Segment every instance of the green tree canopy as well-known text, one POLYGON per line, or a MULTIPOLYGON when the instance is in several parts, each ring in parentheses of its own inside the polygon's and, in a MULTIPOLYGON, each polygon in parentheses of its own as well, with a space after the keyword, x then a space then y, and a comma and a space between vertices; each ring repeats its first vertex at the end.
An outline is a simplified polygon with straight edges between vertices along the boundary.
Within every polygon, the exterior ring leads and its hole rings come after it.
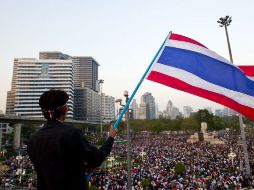
POLYGON ((179 162, 177 163, 176 164, 174 169, 177 174, 181 174, 185 172, 186 170, 185 165, 183 163, 179 162))

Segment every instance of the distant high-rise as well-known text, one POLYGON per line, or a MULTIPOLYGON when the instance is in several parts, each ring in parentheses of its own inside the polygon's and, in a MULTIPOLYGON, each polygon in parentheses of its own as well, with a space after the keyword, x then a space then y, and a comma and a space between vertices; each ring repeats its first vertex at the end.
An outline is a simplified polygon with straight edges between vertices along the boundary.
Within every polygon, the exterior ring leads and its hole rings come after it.
POLYGON ((156 117, 155 102, 155 100, 151 93, 147 92, 141 96, 141 101, 145 103, 146 107, 146 119, 155 119, 156 117))
POLYGON ((66 60, 71 59, 71 56, 70 56, 66 54, 61 53, 63 52, 55 51, 41 51, 39 54, 39 59, 57 59, 66 60))
POLYGON ((173 104, 171 100, 169 100, 166 107, 166 109, 163 113, 165 114, 163 114, 165 118, 171 118, 173 106, 173 104))
POLYGON ((216 109, 215 112, 215 116, 223 117, 223 110, 219 109, 216 109))
POLYGON ((109 122, 115 119, 115 98, 111 96, 105 95, 103 92, 102 94, 102 100, 101 105, 102 103, 101 107, 102 113, 102 120, 105 122, 109 122))
POLYGON ((13 113, 17 115, 31 117, 43 117, 39 105, 39 98, 42 93, 47 90, 52 89, 58 89, 66 91, 69 96, 68 106, 69 108, 68 117, 73 118, 73 77, 72 60, 64 60, 54 59, 46 60, 42 59, 26 58, 19 58, 14 60, 14 65, 12 83, 12 89, 8 92, 7 103, 7 107, 8 113, 13 113))
POLYGON ((170 117, 172 119, 176 119, 177 116, 180 116, 180 113, 178 108, 177 107, 173 107, 171 112, 170 117))
POLYGON ((138 105, 136 101, 136 99, 133 99, 132 103, 131 103, 130 107, 132 110, 133 115, 133 119, 137 119, 138 105))
POLYGON ((167 106, 166 105, 166 110, 164 112, 164 116, 165 118, 176 119, 177 116, 180 116, 180 113, 178 108, 173 106, 173 104, 171 100, 169 100, 167 106))
POLYGON ((189 118, 193 110, 192 107, 188 106, 184 106, 183 109, 184 118, 189 118))
POLYGON ((78 56, 74 56, 72 57, 74 76, 74 87, 76 88, 80 88, 83 84, 83 86, 91 89, 97 92, 99 91, 98 80, 98 69, 99 65, 93 57, 78 56))
POLYGON ((155 103, 155 118, 158 119, 159 117, 159 107, 158 103, 155 103))
POLYGON ((227 107, 224 107, 223 111, 223 115, 226 116, 231 116, 236 115, 237 112, 227 107))
POLYGON ((74 98, 75 96, 74 105, 74 119, 79 120, 94 122, 100 122, 100 108, 101 98, 99 94, 93 90, 89 88, 84 87, 82 88, 76 88, 74 91, 74 98))
POLYGON ((7 115, 15 114, 14 110, 15 104, 15 95, 17 79, 17 66, 18 64, 17 59, 14 59, 13 70, 12 79, 11 90, 7 92, 6 110, 6 112, 7 115))
POLYGON ((147 112, 146 105, 146 104, 141 100, 140 106, 139 107, 137 111, 137 119, 147 119, 147 118, 146 115, 147 117, 146 110, 147 112))

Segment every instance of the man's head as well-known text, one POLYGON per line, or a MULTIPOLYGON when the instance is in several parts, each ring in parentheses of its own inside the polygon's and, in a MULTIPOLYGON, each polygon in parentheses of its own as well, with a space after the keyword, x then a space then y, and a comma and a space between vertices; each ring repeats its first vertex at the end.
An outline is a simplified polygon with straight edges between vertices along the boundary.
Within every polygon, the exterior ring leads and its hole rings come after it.
POLYGON ((45 91, 41 96, 39 102, 39 104, 42 110, 44 117, 48 120, 52 120, 59 119, 64 120, 68 111, 67 100, 68 102, 69 97, 66 92, 59 90, 48 90, 50 91, 45 91))

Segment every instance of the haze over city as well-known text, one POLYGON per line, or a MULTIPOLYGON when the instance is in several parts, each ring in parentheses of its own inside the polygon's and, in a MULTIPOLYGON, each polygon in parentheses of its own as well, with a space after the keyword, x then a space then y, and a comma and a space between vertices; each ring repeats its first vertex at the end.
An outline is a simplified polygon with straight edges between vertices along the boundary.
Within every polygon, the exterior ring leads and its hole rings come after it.
MULTIPOLYGON (((197 40, 205 45, 210 49, 227 58, 229 57, 224 29, 218 26, 217 19, 228 14, 232 16, 233 21, 229 28, 229 32, 235 65, 253 65, 253 37, 254 28, 252 22, 254 17, 253 8, 254 2, 250 0, 242 2, 238 1, 213 1, 208 3, 200 0, 192 1, 106 1, 43 1, 39 2, 29 1, 2 1, 0 8, 0 20, 1 24, 0 39, 0 78, 1 92, 0 110, 5 111, 7 90, 10 90, 14 58, 32 57, 37 59, 40 51, 60 51, 67 54, 91 56, 100 64, 99 71, 99 78, 104 80, 103 89, 105 93, 118 98, 123 96, 123 91, 127 90, 131 93, 169 31, 185 35, 197 40)), ((203 107, 221 108, 222 106, 207 100, 145 80, 135 97, 139 101, 141 95, 146 92, 151 92, 159 106, 159 110, 164 110, 168 101, 172 101, 174 105, 182 110, 183 106, 187 105, 192 107, 196 110, 203 107)))

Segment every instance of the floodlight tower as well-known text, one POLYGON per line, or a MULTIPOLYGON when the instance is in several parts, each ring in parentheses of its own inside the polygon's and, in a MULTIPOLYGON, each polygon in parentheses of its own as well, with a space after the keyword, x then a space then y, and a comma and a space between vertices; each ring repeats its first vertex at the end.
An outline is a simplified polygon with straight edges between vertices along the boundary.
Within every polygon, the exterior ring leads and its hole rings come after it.
MULTIPOLYGON (((246 172, 249 176, 251 173, 249 162, 248 152, 247 148, 246 139, 244 128, 244 124, 243 121, 242 116, 239 112, 239 121, 241 134, 241 138, 243 146, 244 157, 245 161, 246 172)), ((218 26, 223 27, 225 27, 225 29, 227 40, 228 47, 230 58, 231 63, 233 64, 233 60, 231 48, 229 40, 228 32, 227 28, 230 24, 232 21, 232 17, 227 15, 227 16, 219 18, 219 20, 217 21, 220 25, 218 26)))

